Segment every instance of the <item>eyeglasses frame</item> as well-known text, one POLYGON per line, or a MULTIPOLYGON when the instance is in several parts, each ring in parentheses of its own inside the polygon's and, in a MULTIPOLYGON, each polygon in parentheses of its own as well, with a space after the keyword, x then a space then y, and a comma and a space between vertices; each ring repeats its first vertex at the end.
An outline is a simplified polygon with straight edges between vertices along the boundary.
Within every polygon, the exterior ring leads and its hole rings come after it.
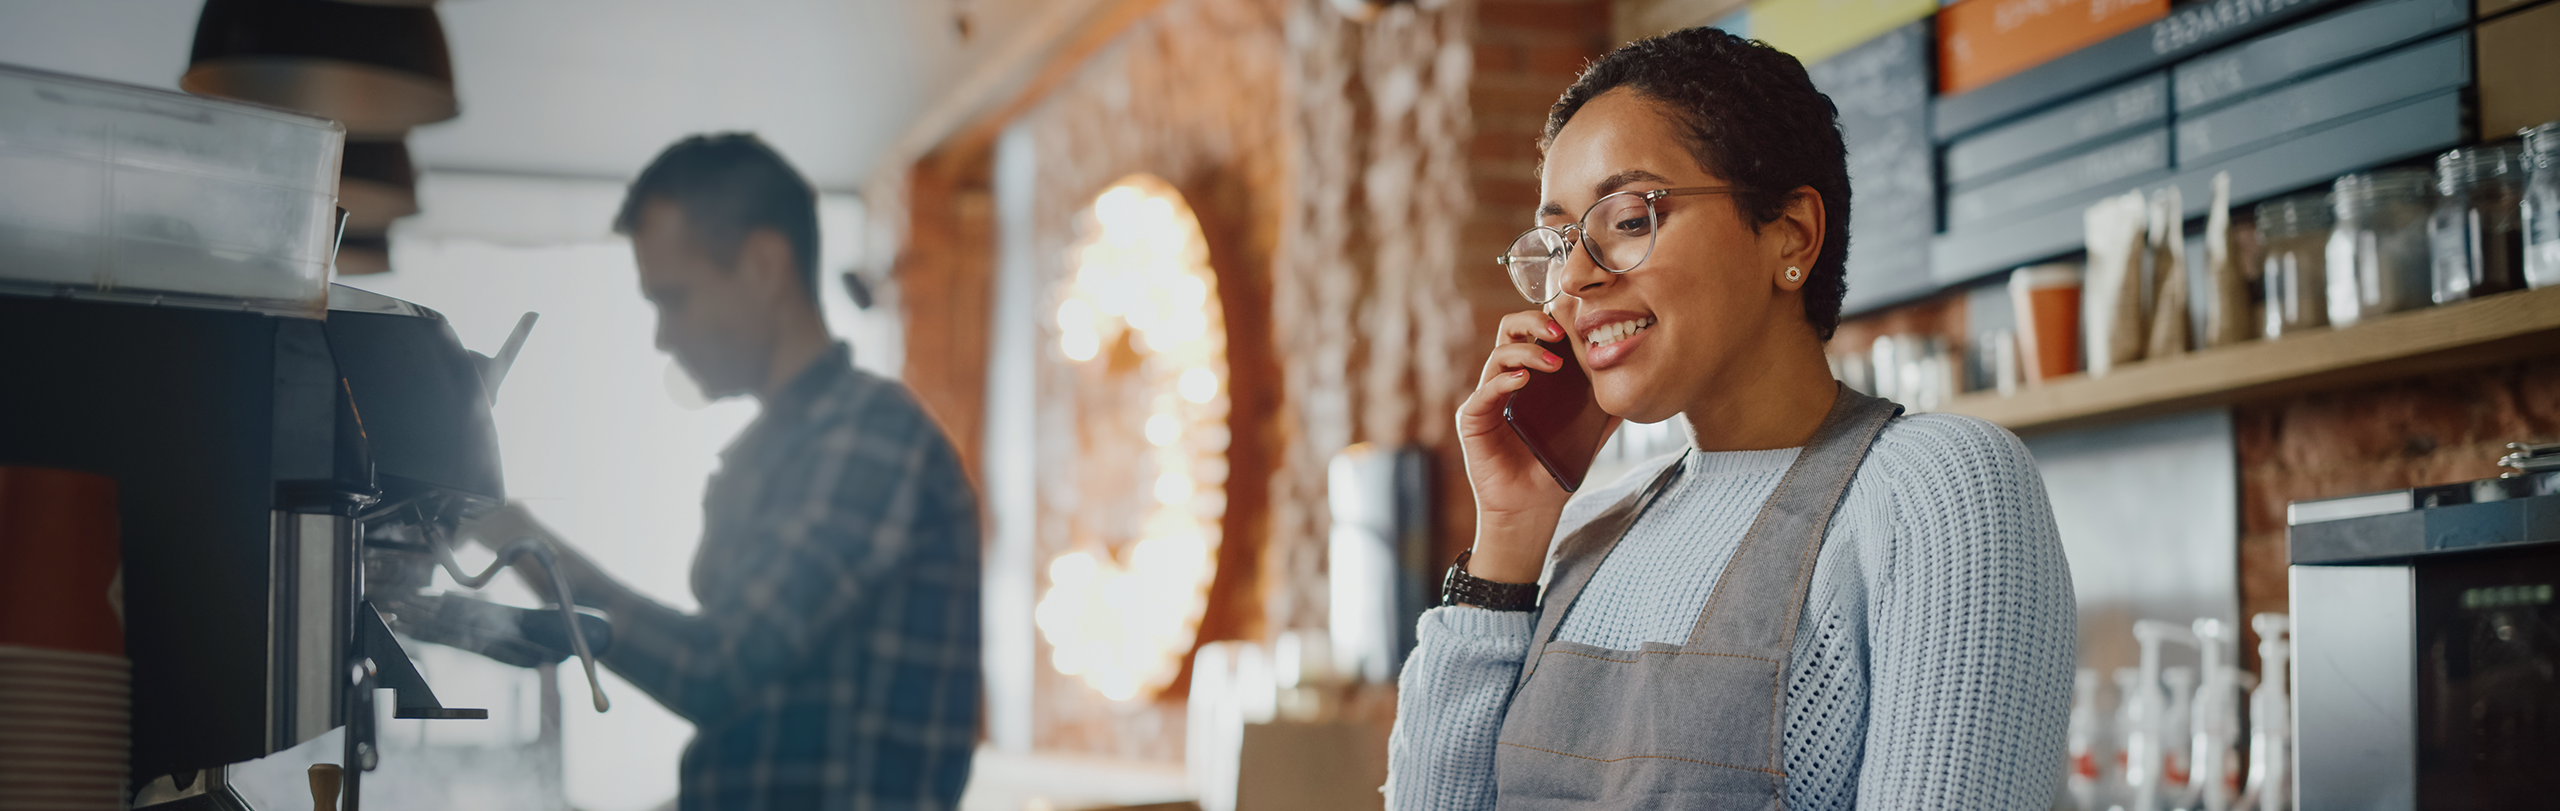
MULTIPOLYGON (((1543 231, 1552 232, 1565 242, 1566 253, 1578 244, 1600 269, 1615 274, 1629 273, 1651 257, 1652 244, 1648 245, 1644 258, 1624 269, 1610 269, 1590 241, 1584 238, 1588 233, 1583 224, 1592 212, 1616 197, 1632 195, 1638 196, 1645 204, 1649 221, 1658 222, 1659 214, 1654 207, 1655 201, 1668 197, 1719 194, 1733 194, 1749 191, 1748 186, 1726 185, 1619 191, 1599 198, 1574 221, 1563 226, 1536 226, 1519 233, 1507 244, 1516 245, 1531 234, 1543 231)), ((1543 301, 1530 296, 1524 291, 1519 291, 1521 285, 1517 277, 1510 273, 1515 258, 1507 251, 1494 259, 1514 281, 1515 289, 1534 304, 1544 305, 1554 300, 1562 291, 1554 291, 1543 301)), ((1658 240, 1658 233, 1649 231, 1648 240, 1658 240)), ((1554 261, 1552 256, 1545 261, 1554 261)))

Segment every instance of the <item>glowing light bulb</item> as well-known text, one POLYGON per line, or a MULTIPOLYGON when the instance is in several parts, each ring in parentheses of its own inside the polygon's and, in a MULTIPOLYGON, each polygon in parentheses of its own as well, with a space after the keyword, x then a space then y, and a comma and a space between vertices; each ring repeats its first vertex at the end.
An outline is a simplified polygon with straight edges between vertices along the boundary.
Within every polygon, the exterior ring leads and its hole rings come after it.
POLYGON ((1157 501, 1167 505, 1178 505, 1190 500, 1195 488, 1192 479, 1188 476, 1178 472, 1168 472, 1158 478, 1154 490, 1157 501))
POLYGON ((1170 414, 1159 413, 1150 417, 1145 424, 1144 431, 1146 437, 1151 444, 1158 446, 1169 446, 1180 439, 1180 425, 1178 420, 1170 414))
POLYGON ((1185 372, 1180 376, 1177 386, 1183 398, 1193 403, 1206 404, 1216 396, 1218 385, 1217 374, 1205 368, 1194 368, 1185 372))
POLYGON ((1090 331, 1068 331, 1061 336, 1060 345, 1062 352, 1072 360, 1080 362, 1090 360, 1098 354, 1100 343, 1099 337, 1090 331))

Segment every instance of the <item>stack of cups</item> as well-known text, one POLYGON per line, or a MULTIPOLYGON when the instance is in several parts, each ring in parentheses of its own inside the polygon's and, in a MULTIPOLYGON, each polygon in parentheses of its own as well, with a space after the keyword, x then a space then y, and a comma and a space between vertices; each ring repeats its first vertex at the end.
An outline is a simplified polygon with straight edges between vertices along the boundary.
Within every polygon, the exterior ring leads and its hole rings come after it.
POLYGON ((0 466, 0 811, 81 811, 117 809, 124 807, 130 740, 130 666, 124 654, 115 481, 97 475, 52 469, 0 466))

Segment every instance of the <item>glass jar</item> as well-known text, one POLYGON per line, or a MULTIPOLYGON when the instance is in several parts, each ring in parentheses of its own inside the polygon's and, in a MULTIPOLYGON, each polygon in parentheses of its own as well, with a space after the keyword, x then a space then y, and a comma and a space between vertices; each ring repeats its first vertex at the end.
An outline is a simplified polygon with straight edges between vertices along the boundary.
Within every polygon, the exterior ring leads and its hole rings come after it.
POLYGON ((2266 201, 2256 207, 2256 226, 2263 252, 2264 336, 2269 338, 2329 324, 2326 299, 2325 247, 2336 219, 2328 192, 2314 192, 2266 201))
POLYGON ((2533 288, 2560 286, 2560 120, 2523 130, 2523 163, 2527 166, 2528 178, 2521 202, 2524 250, 2523 273, 2527 285, 2533 288))
POLYGON ((2343 327, 2371 317, 2425 306, 2430 301, 2431 267, 2428 228, 2434 194, 2433 172, 2421 169, 2393 169, 2340 176, 2332 186, 2332 205, 2335 221, 2324 252, 2330 324, 2343 327))
POLYGON ((2453 149, 2437 159, 2437 198, 2429 225, 2432 260, 2432 301, 2442 304, 2519 288, 2522 244, 2520 206, 2525 179, 2519 162, 2520 151, 2511 143, 2453 149))

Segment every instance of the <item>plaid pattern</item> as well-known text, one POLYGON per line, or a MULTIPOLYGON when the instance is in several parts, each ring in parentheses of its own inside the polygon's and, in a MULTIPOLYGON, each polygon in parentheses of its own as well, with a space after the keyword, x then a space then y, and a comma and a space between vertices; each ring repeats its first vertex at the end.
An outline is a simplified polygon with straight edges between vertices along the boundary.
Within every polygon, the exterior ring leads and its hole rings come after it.
POLYGON ((975 744, 979 690, 979 527, 976 499, 949 442, 904 386, 852 368, 848 348, 841 344, 767 403, 762 416, 727 450, 705 496, 706 526, 692 574, 701 613, 685 615, 636 596, 616 600, 616 642, 603 662, 698 728, 681 761, 679 808, 685 811, 815 809, 949 809, 957 806, 975 744))

